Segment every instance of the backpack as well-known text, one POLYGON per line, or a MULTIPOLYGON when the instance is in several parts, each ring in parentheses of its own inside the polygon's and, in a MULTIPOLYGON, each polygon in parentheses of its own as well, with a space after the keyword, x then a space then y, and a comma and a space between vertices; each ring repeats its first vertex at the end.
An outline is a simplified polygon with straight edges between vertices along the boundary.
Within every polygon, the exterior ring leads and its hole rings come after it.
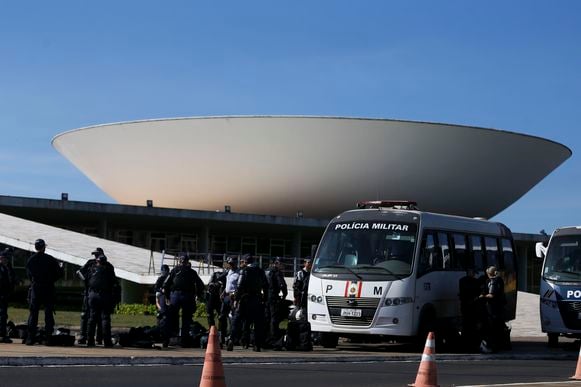
POLYGON ((289 321, 287 328, 287 332, 285 338, 285 349, 292 351, 294 350, 299 351, 312 351, 311 327, 309 322, 305 321, 289 321))

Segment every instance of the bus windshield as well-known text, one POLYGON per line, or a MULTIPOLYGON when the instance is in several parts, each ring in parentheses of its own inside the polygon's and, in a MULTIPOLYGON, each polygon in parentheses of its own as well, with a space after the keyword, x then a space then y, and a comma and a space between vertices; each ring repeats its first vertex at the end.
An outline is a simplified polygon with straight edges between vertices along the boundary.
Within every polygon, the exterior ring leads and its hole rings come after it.
POLYGON ((543 275, 545 279, 556 281, 581 281, 581 235, 565 235, 563 236, 556 236, 551 239, 544 266, 543 275))
POLYGON ((411 275, 413 258, 417 239, 417 224, 382 221, 352 221, 354 222, 334 223, 330 225, 322 240, 313 265, 313 273, 342 273, 349 272, 361 279, 367 273, 376 276, 387 276, 391 279, 402 278, 411 275))

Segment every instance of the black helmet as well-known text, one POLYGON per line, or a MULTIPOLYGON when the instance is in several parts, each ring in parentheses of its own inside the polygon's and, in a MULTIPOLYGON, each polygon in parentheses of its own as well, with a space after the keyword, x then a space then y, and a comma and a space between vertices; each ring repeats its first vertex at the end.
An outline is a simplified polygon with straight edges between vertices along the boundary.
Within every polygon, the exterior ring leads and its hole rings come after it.
POLYGON ((45 241, 42 239, 37 239, 34 243, 35 249, 38 250, 39 250, 45 247, 46 245, 45 241))

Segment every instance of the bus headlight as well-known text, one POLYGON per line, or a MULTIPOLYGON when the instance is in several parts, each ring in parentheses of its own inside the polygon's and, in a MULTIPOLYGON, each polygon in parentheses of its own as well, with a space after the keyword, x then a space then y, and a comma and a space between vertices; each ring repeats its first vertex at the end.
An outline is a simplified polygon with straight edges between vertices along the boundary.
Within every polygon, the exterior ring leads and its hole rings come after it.
POLYGON ((323 297, 320 295, 317 296, 317 295, 312 294, 308 296, 308 297, 311 302, 316 303, 323 304, 323 297))
POLYGON ((413 298, 409 297, 398 297, 394 298, 386 298, 384 302, 385 306, 396 306, 408 303, 412 303, 413 302, 413 298))

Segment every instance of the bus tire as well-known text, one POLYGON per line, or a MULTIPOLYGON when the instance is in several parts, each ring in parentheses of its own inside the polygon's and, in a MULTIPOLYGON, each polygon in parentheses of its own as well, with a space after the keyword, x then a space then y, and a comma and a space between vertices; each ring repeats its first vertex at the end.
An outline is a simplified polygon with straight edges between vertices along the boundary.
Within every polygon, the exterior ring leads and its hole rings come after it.
POLYGON ((547 334, 548 340, 548 347, 554 348, 558 347, 559 334, 557 333, 549 333, 547 334))
POLYGON ((320 343, 322 347, 327 348, 336 348, 338 344, 338 340, 339 338, 337 334, 322 332, 320 338, 320 343))

